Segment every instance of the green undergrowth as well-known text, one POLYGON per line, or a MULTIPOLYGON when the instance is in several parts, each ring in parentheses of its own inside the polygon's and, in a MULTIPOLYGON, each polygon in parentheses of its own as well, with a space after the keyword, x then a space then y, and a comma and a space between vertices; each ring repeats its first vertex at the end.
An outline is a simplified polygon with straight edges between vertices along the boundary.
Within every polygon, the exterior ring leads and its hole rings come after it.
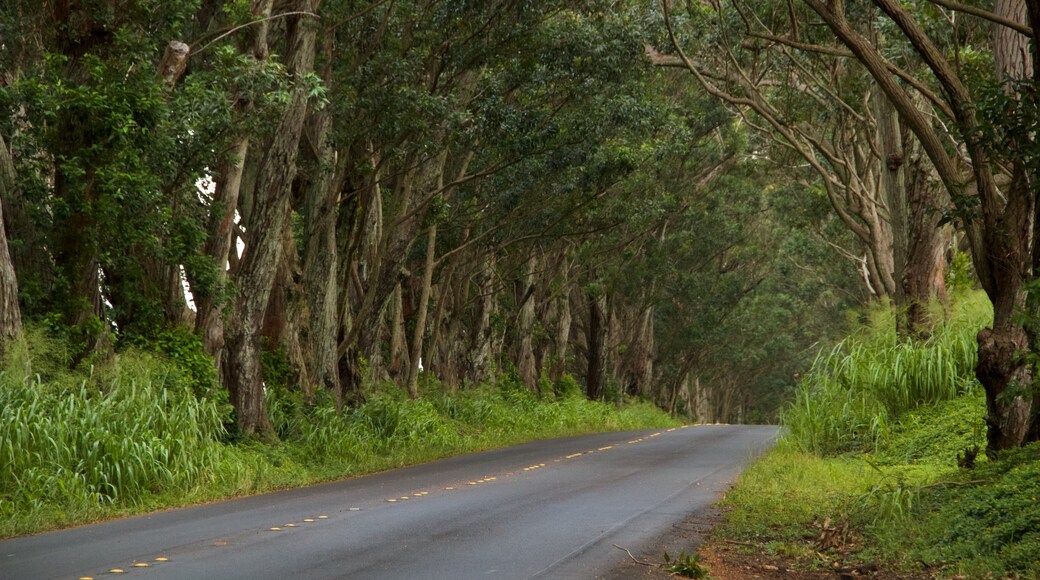
MULTIPOLYGON (((32 348, 23 343, 11 348, 0 373, 0 537, 29 533, 133 513, 326 481, 535 439, 605 431, 673 426, 674 420, 650 404, 633 401, 623 406, 588 401, 579 396, 534 395, 505 376, 494 384, 453 392, 434 385, 423 397, 411 401, 392 385, 371 389, 364 405, 338 413, 325 397, 306 405, 299 396, 273 384, 268 390, 270 413, 277 437, 275 442, 252 439, 235 441, 226 430, 231 411, 222 392, 199 384, 200 373, 167 357, 141 350, 124 351, 110 360, 69 372, 61 359, 61 346, 31 332, 32 348)), ((564 394, 575 390, 568 379, 556 389, 564 394)))
POLYGON ((900 341, 896 339, 893 310, 889 307, 878 307, 869 312, 869 322, 862 325, 832 349, 821 353, 796 390, 794 403, 782 413, 781 422, 787 429, 787 441, 805 451, 820 454, 833 454, 851 451, 875 451, 877 446, 888 434, 890 426, 900 415, 918 407, 952 399, 972 388, 977 346, 974 336, 992 319, 992 311, 983 293, 962 295, 950 320, 936 326, 928 340, 900 341))
POLYGON ((777 447, 748 469, 723 501, 728 521, 717 529, 717 537, 750 544, 747 549, 812 568, 874 564, 918 577, 1040 578, 1040 443, 987 458, 981 450, 972 462, 963 459, 976 449, 985 449, 985 399, 981 387, 970 378, 975 354, 967 354, 963 345, 985 319, 985 310, 971 305, 925 343, 900 347, 875 338, 870 328, 860 330, 818 364, 784 418, 787 432, 777 447), (933 377, 953 370, 946 393, 933 384, 933 377))

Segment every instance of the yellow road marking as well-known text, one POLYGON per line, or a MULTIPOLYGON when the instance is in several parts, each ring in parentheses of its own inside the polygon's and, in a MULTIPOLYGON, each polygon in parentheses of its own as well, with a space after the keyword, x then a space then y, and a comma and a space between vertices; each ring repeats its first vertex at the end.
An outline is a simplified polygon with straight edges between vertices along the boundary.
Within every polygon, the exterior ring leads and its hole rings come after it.
POLYGON ((661 435, 662 434, 661 432, 657 432, 657 433, 652 434, 648 437, 656 437, 661 435))
POLYGON ((318 519, 328 519, 328 516, 326 515, 320 515, 319 514, 318 519))
POLYGON ((403 496, 398 499, 405 500, 411 499, 407 496, 403 496))
POLYGON ((497 477, 491 477, 486 479, 488 479, 488 481, 492 481, 497 480, 497 477))
POLYGON ((271 531, 281 531, 281 528, 279 527, 272 527, 268 529, 271 531))
POLYGON ((77 580, 94 580, 94 578, 93 577, 85 576, 83 577, 81 577, 77 580))
POLYGON ((146 567, 150 567, 150 564, 143 562, 133 563, 133 567, 143 568, 146 567))
POLYGON ((115 574, 120 574, 125 572, 125 570, 120 568, 113 568, 115 569, 110 569, 109 572, 115 574))
POLYGON ((397 502, 398 500, 394 498, 391 498, 386 500, 388 502, 397 502))
POLYGON ((315 520, 311 518, 307 518, 303 520, 303 521, 307 523, 313 523, 315 520))
POLYGON ((478 482, 474 481, 470 481, 469 483, 468 481, 468 485, 478 485, 478 482))
POLYGON ((572 454, 565 457, 568 459, 577 457, 583 454, 584 453, 579 452, 579 453, 572 454))
POLYGON ((297 527, 297 525, 292 523, 288 524, 287 524, 283 527, 297 527))
POLYGON ((453 490, 457 489, 453 486, 449 486, 451 487, 446 487, 445 490, 453 490))
POLYGON ((598 451, 603 451, 608 450, 613 448, 613 446, 606 446, 598 449, 598 451))
POLYGON ((166 562, 170 560, 166 557, 159 557, 155 558, 156 563, 157 562, 166 562))

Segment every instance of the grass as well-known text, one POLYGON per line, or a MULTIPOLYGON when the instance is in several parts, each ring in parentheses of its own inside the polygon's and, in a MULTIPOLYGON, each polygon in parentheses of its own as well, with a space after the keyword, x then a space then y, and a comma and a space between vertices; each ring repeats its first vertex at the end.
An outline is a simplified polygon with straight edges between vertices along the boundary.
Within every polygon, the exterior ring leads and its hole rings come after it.
POLYGON ((916 575, 946 577, 1040 578, 1040 443, 989 458, 981 454, 972 470, 958 466, 958 457, 965 449, 985 446, 985 400, 981 388, 970 379, 972 355, 963 346, 986 312, 969 301, 968 308, 926 344, 903 347, 878 339, 876 327, 859 330, 827 359, 819 362, 795 403, 784 415, 789 435, 773 450, 745 472, 723 502, 729 520, 716 531, 718 537, 751 543, 767 554, 797 562, 806 567, 831 567, 834 563, 879 562, 893 569, 916 575), (823 520, 848 525, 848 534, 840 547, 824 549, 818 542, 823 520), (945 392, 933 384, 938 375, 955 386, 945 392))
POLYGON ((820 454, 831 454, 849 451, 875 451, 878 444, 888 433, 891 423, 901 415, 922 405, 929 405, 952 399, 971 388, 976 357, 975 335, 993 316, 984 295, 978 293, 963 297, 957 306, 955 316, 936 328, 927 341, 897 342, 894 331, 894 318, 891 307, 878 307, 871 312, 870 323, 861 326, 829 352, 821 353, 796 390, 794 403, 782 413, 781 422, 787 429, 787 441, 805 451, 820 454))
POLYGON ((454 393, 437 388, 418 400, 408 400, 397 387, 386 386, 371 393, 367 403, 338 415, 328 399, 308 407, 294 394, 272 384, 268 389, 270 414, 280 440, 275 444, 254 440, 232 442, 225 428, 229 410, 227 403, 199 391, 198 374, 144 351, 128 351, 101 365, 70 372, 53 360, 60 349, 32 332, 34 348, 23 342, 9 351, 0 378, 0 537, 29 533, 155 509, 326 481, 534 439, 604 431, 672 426, 677 422, 648 403, 632 402, 622 407, 569 396, 540 398, 505 377, 496 384, 454 393))

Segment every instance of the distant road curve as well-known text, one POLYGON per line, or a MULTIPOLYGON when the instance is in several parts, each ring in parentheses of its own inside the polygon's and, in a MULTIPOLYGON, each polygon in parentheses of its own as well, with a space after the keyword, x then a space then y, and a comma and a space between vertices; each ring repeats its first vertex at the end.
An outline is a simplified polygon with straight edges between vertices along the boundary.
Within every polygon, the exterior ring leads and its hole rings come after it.
POLYGON ((713 502, 728 486, 748 461, 774 443, 776 427, 726 425, 601 434, 536 442, 333 483, 154 514, 0 542, 0 578, 14 580, 101 578, 150 579, 453 579, 594 578, 627 556, 612 546, 618 544, 634 551, 688 514, 713 502))

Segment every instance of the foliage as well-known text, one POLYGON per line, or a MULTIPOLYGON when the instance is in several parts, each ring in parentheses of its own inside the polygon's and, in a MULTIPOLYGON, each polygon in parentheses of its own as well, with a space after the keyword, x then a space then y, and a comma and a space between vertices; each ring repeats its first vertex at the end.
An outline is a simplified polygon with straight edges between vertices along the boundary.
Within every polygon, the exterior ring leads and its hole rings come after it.
POLYGON ((883 464, 931 464, 949 467, 957 466, 957 457, 966 449, 985 447, 985 397, 982 389, 975 386, 962 395, 945 402, 923 406, 905 414, 891 428, 888 435, 879 443, 878 461, 883 464))
POLYGON ((1040 445, 1035 444, 1005 454, 956 480, 972 480, 961 485, 940 486, 922 493, 921 504, 914 517, 923 518, 912 528, 916 540, 912 545, 919 557, 930 566, 947 565, 964 574, 975 575, 986 573, 1003 576, 1016 574, 1027 576, 1040 570, 1040 511, 1036 508, 1040 495, 1040 445))
POLYGON ((687 578, 701 579, 708 578, 708 572, 700 562, 700 558, 699 554, 688 555, 684 549, 679 553, 673 561, 667 553, 664 554, 664 562, 663 569, 673 574, 687 578))
POLYGON ((217 397, 226 399, 226 393, 219 386, 212 358, 205 352, 201 339, 184 326, 173 326, 160 332, 150 339, 139 338, 128 341, 136 348, 150 350, 166 358, 181 370, 196 396, 217 397))
POLYGON ((891 308, 880 308, 873 311, 873 320, 827 353, 820 353, 812 370, 797 388, 795 402, 783 412, 782 424, 789 430, 784 442, 810 452, 824 454, 855 450, 866 451, 875 449, 895 418, 919 406, 949 400, 972 388, 976 353, 975 333, 990 319, 988 305, 980 293, 967 296, 957 307, 959 313, 952 319, 936 328, 932 336, 923 341, 896 342, 891 308))
POLYGON ((29 350, 24 342, 12 348, 0 378, 0 516, 5 520, 40 511, 72 510, 111 505, 140 506, 147 496, 176 490, 182 493, 216 483, 227 452, 218 441, 224 436, 221 408, 214 400, 197 396, 179 372, 149 354, 129 352, 118 356, 114 362, 75 376, 69 375, 48 383, 32 372, 35 357, 46 358, 50 353, 29 350))

